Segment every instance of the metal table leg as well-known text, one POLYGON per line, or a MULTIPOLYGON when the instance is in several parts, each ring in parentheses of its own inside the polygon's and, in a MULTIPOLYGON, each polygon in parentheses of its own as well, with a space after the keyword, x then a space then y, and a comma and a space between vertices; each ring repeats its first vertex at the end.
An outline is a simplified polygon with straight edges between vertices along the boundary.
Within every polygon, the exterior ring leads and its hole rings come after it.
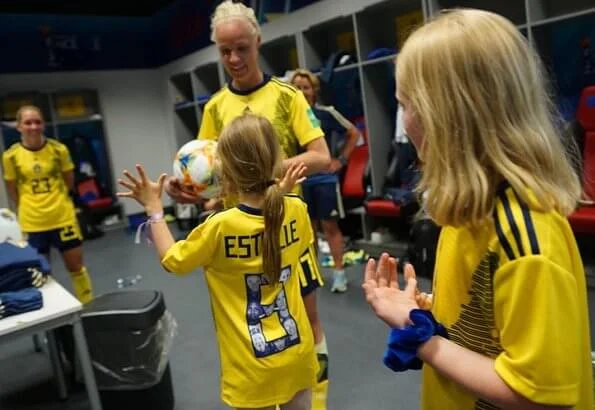
POLYGON ((56 341, 55 330, 51 330, 46 333, 48 344, 48 349, 55 380, 57 385, 58 395, 61 400, 66 400, 68 397, 68 392, 65 379, 64 371, 62 363, 56 341))
POLYGON ((77 352, 79 357, 87 391, 89 397, 90 405, 92 410, 102 410, 102 408, 98 392, 91 361, 82 324, 78 314, 73 322, 73 332, 75 340, 77 352))

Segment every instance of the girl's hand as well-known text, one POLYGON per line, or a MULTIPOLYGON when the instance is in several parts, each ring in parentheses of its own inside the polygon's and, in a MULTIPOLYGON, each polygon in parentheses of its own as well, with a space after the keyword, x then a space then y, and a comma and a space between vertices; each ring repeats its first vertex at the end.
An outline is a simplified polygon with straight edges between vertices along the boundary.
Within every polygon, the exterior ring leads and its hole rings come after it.
POLYGON ((142 165, 137 164, 136 167, 139 177, 135 177, 128 171, 124 169, 123 173, 129 181, 119 179, 117 183, 131 191, 125 192, 119 192, 116 194, 118 197, 133 198, 143 206, 148 214, 159 212, 163 210, 161 199, 164 184, 167 174, 161 174, 157 181, 152 181, 146 174, 142 165))
MULTIPOLYGON (((426 310, 431 310, 432 306, 433 298, 432 300, 432 295, 424 292, 420 292, 419 289, 416 289, 416 296, 415 296, 417 303, 421 309, 426 310)), ((416 274, 413 265, 410 263, 406 263, 403 268, 404 272, 404 277, 406 281, 410 278, 416 278, 416 274)))
POLYGON ((377 264, 374 259, 370 259, 367 264, 365 272, 365 279, 362 285, 368 303, 379 318, 393 328, 403 328, 410 323, 409 315, 411 310, 421 308, 418 304, 416 296, 417 288, 417 283, 414 272, 410 269, 405 276, 406 286, 402 291, 399 286, 398 279, 397 264, 395 258, 389 257, 388 253, 383 253, 377 264))
POLYGON ((305 180, 304 174, 306 170, 306 164, 302 163, 295 164, 295 163, 289 166, 285 173, 284 177, 279 183, 280 190, 285 194, 287 194, 291 192, 296 184, 299 184, 305 180))

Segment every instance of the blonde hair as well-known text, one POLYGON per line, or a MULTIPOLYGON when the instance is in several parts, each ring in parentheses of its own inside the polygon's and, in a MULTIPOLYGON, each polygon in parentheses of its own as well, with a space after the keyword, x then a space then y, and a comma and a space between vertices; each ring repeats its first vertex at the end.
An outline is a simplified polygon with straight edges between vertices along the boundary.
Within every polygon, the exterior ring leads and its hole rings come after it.
POLYGON ((291 76, 290 83, 293 84, 296 78, 301 77, 307 79, 310 83, 315 93, 318 93, 320 88, 320 82, 317 76, 310 71, 305 69, 296 69, 291 76))
POLYGON ((15 116, 17 124, 21 122, 23 114, 26 111, 33 111, 38 113, 41 119, 45 122, 44 116, 40 108, 36 106, 32 105, 22 105, 17 111, 15 116))
POLYGON ((398 69, 396 73, 399 96, 409 102, 422 130, 423 140, 419 155, 423 162, 423 171, 418 190, 430 194, 425 206, 432 218, 440 225, 480 224, 492 214, 498 185, 506 180, 526 203, 534 203, 542 211, 555 210, 567 216, 575 207, 581 192, 579 180, 572 167, 556 123, 556 115, 546 84, 544 71, 539 58, 519 31, 506 19, 492 12, 468 9, 446 11, 431 22, 415 31, 408 39, 397 59, 398 69))
POLYGON ((217 6, 211 18, 211 41, 216 43, 215 28, 220 23, 235 19, 242 19, 248 23, 254 36, 257 37, 261 35, 260 25, 257 20, 253 9, 240 2, 235 2, 232 0, 226 0, 217 6))
POLYGON ((279 186, 275 181, 282 171, 282 158, 280 145, 272 125, 265 117, 247 113, 235 119, 223 129, 217 145, 217 153, 219 164, 219 174, 228 194, 246 193, 261 194, 264 198, 263 213, 265 226, 262 244, 263 270, 271 283, 279 282, 281 271, 281 258, 280 237, 282 224, 284 217, 284 198, 279 186))

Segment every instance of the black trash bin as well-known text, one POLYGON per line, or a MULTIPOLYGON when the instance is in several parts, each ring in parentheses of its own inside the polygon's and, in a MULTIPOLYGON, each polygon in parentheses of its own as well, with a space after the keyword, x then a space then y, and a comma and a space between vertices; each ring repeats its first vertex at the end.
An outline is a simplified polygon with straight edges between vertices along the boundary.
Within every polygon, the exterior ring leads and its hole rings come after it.
POLYGON ((84 307, 82 318, 100 396, 104 410, 138 409, 149 410, 172 410, 174 406, 174 397, 168 357, 172 340, 176 330, 176 322, 167 310, 162 293, 157 291, 127 290, 101 295, 84 307))

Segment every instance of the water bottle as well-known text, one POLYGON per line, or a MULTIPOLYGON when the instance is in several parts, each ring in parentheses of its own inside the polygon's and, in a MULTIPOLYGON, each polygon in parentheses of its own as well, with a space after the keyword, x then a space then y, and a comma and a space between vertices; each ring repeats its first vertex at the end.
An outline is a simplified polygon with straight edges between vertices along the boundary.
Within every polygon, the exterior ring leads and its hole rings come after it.
POLYGON ((121 289, 135 286, 142 278, 142 276, 137 274, 138 275, 129 276, 117 279, 117 285, 119 289, 121 289))

